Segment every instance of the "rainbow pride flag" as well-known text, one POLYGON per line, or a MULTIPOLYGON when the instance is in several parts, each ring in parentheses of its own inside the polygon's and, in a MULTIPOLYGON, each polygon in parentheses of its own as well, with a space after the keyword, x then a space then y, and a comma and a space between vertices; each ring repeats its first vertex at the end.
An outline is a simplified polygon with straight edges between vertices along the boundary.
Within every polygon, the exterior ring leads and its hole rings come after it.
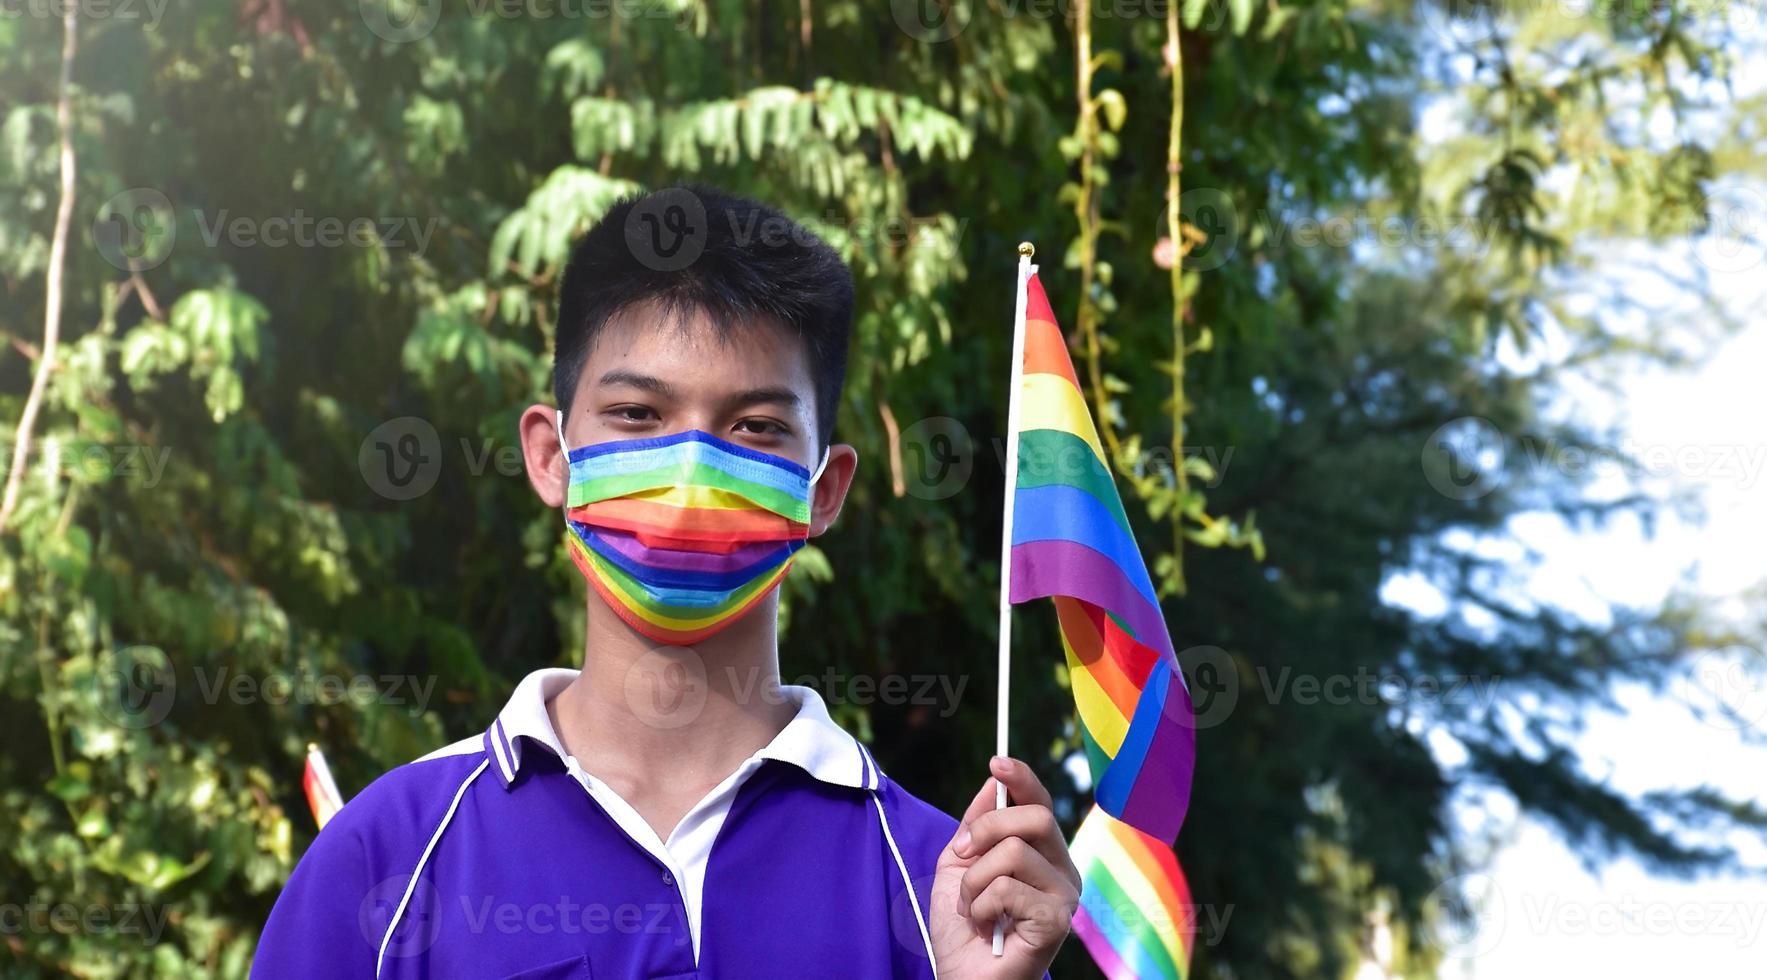
POLYGON ((1080 904, 1073 918, 1073 930, 1109 980, 1182 980, 1189 974, 1196 919, 1188 884, 1170 847, 1093 807, 1070 844, 1070 853, 1083 878, 1080 904))
POLYGON ((1065 343, 1035 271, 1026 282, 1023 362, 1019 404, 1018 461, 1011 546, 1010 601, 1016 603, 1049 596, 1054 601, 1097 802, 1107 813, 1170 844, 1176 838, 1188 804, 1194 766, 1195 738, 1190 700, 1149 574, 1136 543, 1065 343))
POLYGON ((303 787, 317 825, 320 830, 343 808, 344 801, 332 775, 324 755, 316 744, 309 743, 303 778, 303 787))

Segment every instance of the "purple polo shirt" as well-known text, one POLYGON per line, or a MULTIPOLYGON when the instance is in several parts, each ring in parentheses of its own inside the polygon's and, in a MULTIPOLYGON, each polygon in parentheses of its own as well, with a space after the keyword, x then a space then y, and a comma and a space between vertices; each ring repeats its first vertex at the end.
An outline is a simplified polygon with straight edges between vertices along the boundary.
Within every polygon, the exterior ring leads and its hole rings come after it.
POLYGON ((531 677, 486 733, 388 773, 347 804, 316 838, 277 901, 254 956, 253 976, 267 978, 689 978, 839 977, 860 980, 933 977, 925 920, 937 857, 955 831, 957 822, 889 781, 864 748, 832 724, 818 698, 778 738, 745 763, 716 807, 728 809, 694 855, 690 882, 637 826, 566 756, 535 703, 531 677))

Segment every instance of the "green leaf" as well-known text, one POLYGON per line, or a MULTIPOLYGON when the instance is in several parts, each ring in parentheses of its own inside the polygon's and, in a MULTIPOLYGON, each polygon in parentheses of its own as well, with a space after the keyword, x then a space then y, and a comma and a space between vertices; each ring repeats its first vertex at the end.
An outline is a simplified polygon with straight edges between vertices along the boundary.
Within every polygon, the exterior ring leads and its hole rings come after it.
POLYGON ((90 767, 82 763, 74 763, 61 773, 57 774, 47 783, 46 788, 52 795, 66 803, 77 803, 89 798, 92 794, 90 767))
POLYGON ((1125 121, 1127 113, 1127 103, 1122 93, 1115 89, 1105 89, 1095 96, 1095 102, 1102 110, 1109 129, 1114 132, 1121 129, 1125 121))
POLYGON ((1229 0, 1230 5, 1232 33, 1236 36, 1243 36, 1249 28, 1254 13, 1253 0, 1229 0))

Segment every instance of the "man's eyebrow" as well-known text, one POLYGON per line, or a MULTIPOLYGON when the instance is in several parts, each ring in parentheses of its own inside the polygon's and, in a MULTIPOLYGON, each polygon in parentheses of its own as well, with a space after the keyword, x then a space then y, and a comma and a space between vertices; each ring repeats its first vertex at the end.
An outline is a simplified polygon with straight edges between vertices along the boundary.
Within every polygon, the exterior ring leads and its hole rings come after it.
POLYGON ((600 385, 624 385, 637 388, 664 398, 671 398, 674 394, 672 387, 666 382, 659 378, 622 369, 614 369, 603 374, 599 380, 600 385))
POLYGON ((727 399, 727 403, 733 406, 744 407, 759 405, 775 405, 785 408, 799 408, 803 402, 798 394, 788 386, 765 386, 735 393, 727 399))

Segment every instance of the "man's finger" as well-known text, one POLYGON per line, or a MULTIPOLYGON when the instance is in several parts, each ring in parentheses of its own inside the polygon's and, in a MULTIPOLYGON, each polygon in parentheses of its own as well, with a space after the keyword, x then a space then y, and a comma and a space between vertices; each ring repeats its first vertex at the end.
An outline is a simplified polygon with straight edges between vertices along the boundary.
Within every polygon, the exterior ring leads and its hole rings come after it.
POLYGON ((1053 807, 1052 797, 1028 765, 1021 761, 1009 757, 997 756, 990 761, 990 773, 1006 785, 1010 802, 1020 804, 1039 805, 1047 807, 1053 807))
POLYGON ((967 824, 968 838, 959 833, 954 849, 959 858, 968 858, 986 853, 1008 839, 1020 839, 1034 848, 1077 887, 1081 877, 1073 864, 1053 813, 1047 807, 1026 805, 985 812, 967 824))
POLYGON ((1059 944, 1069 934, 1073 914, 1078 904, 1078 893, 1066 891, 1056 894, 1045 893, 1022 881, 1005 877, 995 879, 970 905, 970 918, 979 932, 991 931, 992 924, 1004 916, 1011 920, 1011 929, 1034 948, 1046 949, 1059 944))
POLYGON ((964 872, 960 881, 960 910, 966 911, 969 904, 999 877, 1015 878, 1047 893, 1059 894, 1076 889, 1076 884, 1031 845, 1018 837, 1007 839, 981 856, 964 872))
POLYGON ((976 795, 969 804, 959 821, 961 829, 983 814, 993 810, 996 803, 996 781, 991 778, 985 781, 976 795))
POLYGON ((939 862, 943 863, 949 858, 960 860, 965 859, 968 853, 969 826, 976 818, 992 809, 996 801, 995 780, 989 778, 983 785, 966 809, 952 838, 948 843, 945 854, 941 855, 939 862))

